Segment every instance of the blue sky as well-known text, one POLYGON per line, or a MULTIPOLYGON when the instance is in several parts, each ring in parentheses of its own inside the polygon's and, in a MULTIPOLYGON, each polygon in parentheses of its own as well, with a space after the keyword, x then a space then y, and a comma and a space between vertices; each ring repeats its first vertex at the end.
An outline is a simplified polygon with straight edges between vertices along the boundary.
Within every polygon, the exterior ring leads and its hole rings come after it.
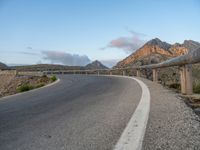
POLYGON ((53 63, 71 65, 84 65, 89 62, 97 59, 101 61, 106 65, 111 66, 118 61, 128 56, 145 42, 153 38, 157 37, 164 41, 171 43, 177 42, 181 43, 186 39, 191 39, 200 42, 200 0, 97 0, 10 0, 0 0, 0 61, 9 64, 25 64, 48 63, 53 63))

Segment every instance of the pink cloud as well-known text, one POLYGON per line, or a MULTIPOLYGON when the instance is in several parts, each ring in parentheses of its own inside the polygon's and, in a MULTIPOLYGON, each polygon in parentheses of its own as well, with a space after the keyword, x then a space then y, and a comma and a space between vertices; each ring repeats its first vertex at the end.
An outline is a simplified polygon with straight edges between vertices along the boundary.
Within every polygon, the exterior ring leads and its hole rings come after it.
POLYGON ((109 48, 118 48, 123 50, 127 53, 130 53, 136 50, 142 46, 145 42, 146 41, 142 40, 142 36, 146 36, 143 34, 137 33, 133 31, 128 31, 130 32, 132 36, 128 37, 121 37, 113 40, 109 42, 108 46, 107 46, 104 48, 103 49, 111 47, 109 48))

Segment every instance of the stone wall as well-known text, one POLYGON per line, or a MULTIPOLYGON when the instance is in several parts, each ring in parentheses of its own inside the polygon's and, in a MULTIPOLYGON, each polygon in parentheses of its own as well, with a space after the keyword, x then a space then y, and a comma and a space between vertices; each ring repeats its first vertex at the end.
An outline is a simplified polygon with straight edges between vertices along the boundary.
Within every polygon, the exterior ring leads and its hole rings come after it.
POLYGON ((15 70, 2 70, 4 71, 0 70, 0 75, 16 75, 17 73, 17 71, 15 70))
POLYGON ((22 71, 24 72, 20 71, 16 73, 18 74, 17 75, 31 76, 42 76, 43 74, 43 72, 29 71, 22 71))

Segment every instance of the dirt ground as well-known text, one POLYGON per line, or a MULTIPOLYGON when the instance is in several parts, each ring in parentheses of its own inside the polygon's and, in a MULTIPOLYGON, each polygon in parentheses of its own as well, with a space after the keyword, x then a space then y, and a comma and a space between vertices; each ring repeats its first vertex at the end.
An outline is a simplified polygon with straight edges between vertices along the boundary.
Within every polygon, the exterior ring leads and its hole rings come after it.
POLYGON ((0 75, 0 97, 1 97, 18 93, 20 91, 16 90, 21 86, 26 85, 30 85, 34 87, 40 87, 45 85, 51 83, 51 79, 50 78, 45 76, 41 77, 35 76, 18 76, 4 75, 0 75))

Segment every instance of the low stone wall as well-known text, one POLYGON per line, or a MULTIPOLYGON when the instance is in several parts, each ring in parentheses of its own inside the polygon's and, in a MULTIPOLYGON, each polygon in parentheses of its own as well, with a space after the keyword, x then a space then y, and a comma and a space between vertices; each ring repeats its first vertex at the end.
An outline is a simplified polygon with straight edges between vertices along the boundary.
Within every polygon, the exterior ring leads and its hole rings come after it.
POLYGON ((31 76, 42 76, 43 74, 43 72, 33 72, 27 71, 21 72, 22 71, 18 72, 17 71, 17 75, 31 76))
POLYGON ((27 76, 41 76, 45 73, 39 71, 35 72, 37 71, 24 71, 10 70, 0 70, 0 75, 3 76, 1 75, 7 76, 5 75, 10 76, 22 75, 27 76))
POLYGON ((4 71, 0 70, 0 75, 16 75, 17 73, 17 71, 15 70, 2 70, 4 71))

